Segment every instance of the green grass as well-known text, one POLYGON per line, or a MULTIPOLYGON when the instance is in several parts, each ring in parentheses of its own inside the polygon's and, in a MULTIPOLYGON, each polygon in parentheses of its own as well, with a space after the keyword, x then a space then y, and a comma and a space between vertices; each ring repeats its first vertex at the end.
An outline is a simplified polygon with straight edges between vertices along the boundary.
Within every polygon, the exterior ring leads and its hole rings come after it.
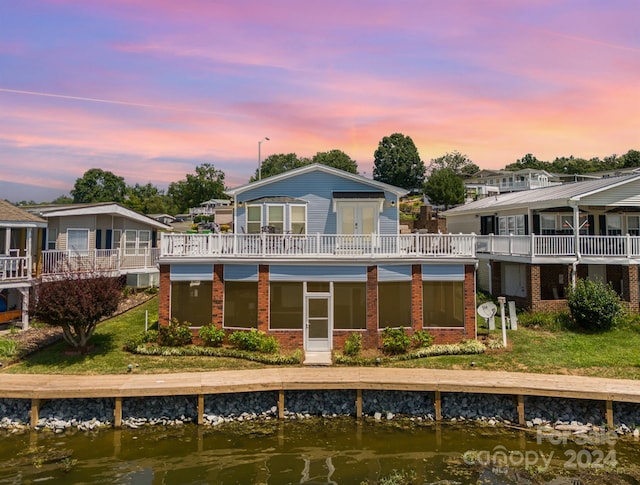
MULTIPOLYGON (((475 369, 558 374, 569 374, 618 378, 640 379, 640 323, 632 321, 624 326, 607 332, 596 334, 563 330, 520 327, 518 331, 508 331, 509 349, 489 352, 485 354, 431 357, 384 364, 394 367, 457 369, 475 369)), ((113 374, 126 373, 129 364, 133 364, 133 373, 195 372, 222 369, 253 369, 270 367, 267 365, 234 358, 214 357, 167 357, 136 355, 123 351, 124 342, 144 329, 145 310, 149 310, 149 322, 157 321, 158 301, 155 297, 145 304, 130 311, 100 324, 92 341, 95 346, 94 351, 87 355, 70 355, 66 344, 61 342, 37 352, 18 363, 5 368, 2 372, 21 373, 69 374, 113 374)), ((493 332, 493 337, 501 340, 500 330, 493 332)))
POLYGON ((193 372, 226 369, 263 368, 262 364, 231 358, 176 357, 169 358, 165 357, 134 355, 123 350, 124 341, 144 330, 145 310, 149 310, 149 322, 158 321, 158 298, 154 299, 128 312, 108 320, 99 325, 91 341, 95 348, 88 355, 74 355, 68 352, 70 347, 62 341, 26 357, 23 361, 8 367, 3 371, 13 373, 68 374, 115 374, 128 373, 128 364, 133 364, 133 373, 142 373, 193 372))

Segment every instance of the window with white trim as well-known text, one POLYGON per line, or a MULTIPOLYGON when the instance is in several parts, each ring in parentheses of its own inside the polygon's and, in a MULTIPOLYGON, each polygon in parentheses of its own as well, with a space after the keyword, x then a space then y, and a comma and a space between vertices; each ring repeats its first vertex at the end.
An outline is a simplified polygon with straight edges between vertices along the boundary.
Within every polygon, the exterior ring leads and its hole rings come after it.
POLYGON ((56 244, 58 231, 57 228, 51 228, 47 229, 47 250, 55 250, 56 248, 56 244))
POLYGON ((150 249, 151 239, 150 231, 146 230, 125 230, 125 254, 130 255, 142 255, 150 249))
POLYGON ((629 235, 636 236, 640 236, 640 216, 634 216, 627 216, 627 231, 629 235))
POLYGON ((260 233, 262 225, 262 205, 249 205, 246 209, 247 233, 252 234, 256 234, 260 233))
POLYGON ((275 228, 275 232, 280 234, 284 233, 284 205, 267 205, 267 225, 271 227, 275 228))
POLYGON ((305 234, 307 230, 306 225, 306 205, 291 205, 289 209, 290 211, 290 230, 292 234, 305 234))
POLYGON ((620 215, 607 215, 606 217, 607 231, 607 235, 614 236, 622 235, 622 219, 620 215))
POLYGON ((67 250, 76 255, 84 256, 88 255, 89 243, 89 229, 67 229, 67 250))
POLYGON ((525 235, 525 215, 514 215, 512 216, 502 216, 498 218, 499 226, 499 234, 502 235, 525 235))
POLYGON ((121 247, 121 242, 122 232, 120 229, 117 229, 113 230, 113 235, 112 248, 118 251, 121 247))

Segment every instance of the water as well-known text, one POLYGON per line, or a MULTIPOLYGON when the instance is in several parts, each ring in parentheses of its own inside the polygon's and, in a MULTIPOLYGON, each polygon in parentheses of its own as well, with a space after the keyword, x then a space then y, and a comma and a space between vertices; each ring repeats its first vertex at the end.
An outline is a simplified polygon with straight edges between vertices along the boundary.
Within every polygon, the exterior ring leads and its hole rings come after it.
POLYGON ((417 425, 411 422, 359 423, 351 418, 324 420, 320 418, 304 421, 238 423, 211 428, 188 425, 183 427, 107 430, 91 433, 60 434, 33 432, 3 436, 0 440, 0 484, 44 483, 61 484, 329 484, 438 483, 548 483, 555 477, 581 478, 582 483, 639 483, 640 450, 633 439, 604 435, 595 438, 589 443, 553 438, 537 437, 535 433, 485 427, 442 424, 417 425), (402 477, 413 477, 413 481, 401 481, 402 477))

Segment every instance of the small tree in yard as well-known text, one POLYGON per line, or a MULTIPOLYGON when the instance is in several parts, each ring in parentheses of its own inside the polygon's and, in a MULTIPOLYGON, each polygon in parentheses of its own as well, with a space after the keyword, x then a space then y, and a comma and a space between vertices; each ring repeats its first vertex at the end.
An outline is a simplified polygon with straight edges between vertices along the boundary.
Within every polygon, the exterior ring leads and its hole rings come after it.
POLYGON ((64 279, 41 283, 36 289, 33 309, 33 314, 37 319, 50 325, 62 327, 64 339, 68 344, 84 353, 88 350, 88 342, 94 333, 98 323, 102 318, 110 316, 117 310, 122 294, 123 285, 120 279, 102 275, 82 273, 73 273, 65 275, 64 279))
POLYGON ((623 310, 620 299, 618 295, 611 286, 599 281, 593 281, 586 279, 578 279, 575 288, 569 290, 568 303, 572 318, 578 327, 582 329, 594 331, 605 331, 610 329, 615 326, 617 320, 622 314, 623 310))

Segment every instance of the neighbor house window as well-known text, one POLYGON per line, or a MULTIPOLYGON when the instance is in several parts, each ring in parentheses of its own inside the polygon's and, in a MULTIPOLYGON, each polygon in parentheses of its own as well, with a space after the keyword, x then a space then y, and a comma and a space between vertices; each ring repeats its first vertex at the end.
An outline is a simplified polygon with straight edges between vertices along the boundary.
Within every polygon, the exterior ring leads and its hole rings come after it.
POLYGON ((120 249, 121 247, 121 241, 122 231, 118 229, 114 230, 113 231, 113 235, 112 248, 115 249, 120 249))
POLYGON ((525 219, 524 215, 516 215, 514 216, 502 216, 498 218, 499 226, 499 234, 502 235, 525 235, 525 219))
POLYGON ((378 282, 378 324, 381 329, 388 327, 411 327, 411 281, 394 281, 392 282, 378 282))
POLYGON ((251 234, 255 234, 260 233, 262 225, 262 206, 258 205, 251 205, 247 206, 247 210, 246 214, 247 220, 247 233, 251 234))
POLYGON ((354 329, 366 329, 366 283, 362 282, 344 283, 335 281, 333 294, 334 300, 334 328, 343 330, 354 329))
POLYGON ((89 229, 67 229, 67 250, 73 253, 71 254, 84 256, 88 255, 89 241, 89 229))
POLYGON ((238 328, 257 328, 258 287, 258 283, 253 281, 226 281, 224 284, 224 326, 238 328))
POLYGON ((134 230, 125 230, 125 254, 130 255, 135 255, 144 254, 150 247, 151 239, 149 230, 142 230, 138 231, 134 230))
POLYGON ((199 327, 212 323, 212 281, 171 281, 171 318, 176 319, 180 322, 188 322, 189 326, 199 327))
POLYGON ((613 236, 622 235, 622 224, 620 215, 607 215, 606 219, 607 227, 607 235, 613 236))
POLYGON ((303 321, 303 306, 304 302, 303 293, 303 284, 300 282, 271 282, 269 295, 270 299, 270 329, 302 329, 303 321))
POLYGON ((640 234, 640 217, 638 216, 628 216, 627 219, 627 231, 629 235, 635 236, 639 236, 640 234))
POLYGON ((56 249, 56 245, 57 235, 58 233, 56 228, 50 228, 48 229, 47 230, 47 250, 54 250, 56 249))
POLYGON ((423 281, 423 327, 464 327, 464 314, 463 281, 423 281))

